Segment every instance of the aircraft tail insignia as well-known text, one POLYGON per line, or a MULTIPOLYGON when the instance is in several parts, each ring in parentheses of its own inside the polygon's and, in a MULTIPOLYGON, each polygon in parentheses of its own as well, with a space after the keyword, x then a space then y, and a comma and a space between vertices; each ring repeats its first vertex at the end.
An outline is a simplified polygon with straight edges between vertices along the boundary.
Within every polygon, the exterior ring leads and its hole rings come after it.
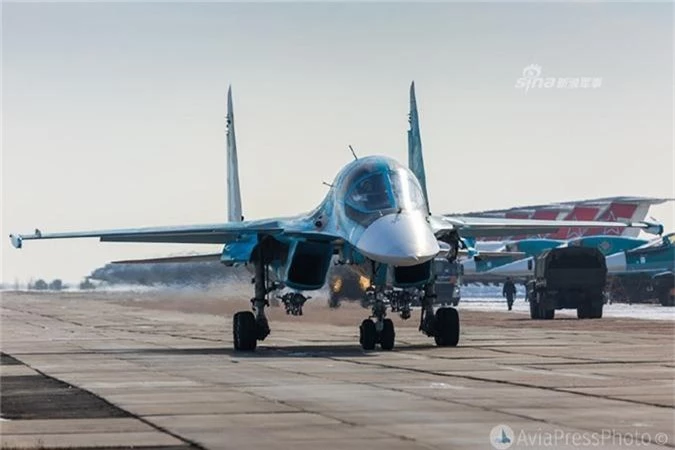
POLYGON ((419 127, 419 120, 416 102, 414 81, 410 87, 410 106, 409 121, 410 127, 408 131, 408 167, 416 176, 421 186, 428 207, 429 203, 426 184, 426 180, 420 132, 419 127))
POLYGON ((228 88, 227 105, 227 115, 226 119, 227 131, 227 176, 228 198, 228 221, 233 222, 238 222, 243 220, 240 189, 235 131, 233 106, 232 101, 232 91, 231 86, 228 88))

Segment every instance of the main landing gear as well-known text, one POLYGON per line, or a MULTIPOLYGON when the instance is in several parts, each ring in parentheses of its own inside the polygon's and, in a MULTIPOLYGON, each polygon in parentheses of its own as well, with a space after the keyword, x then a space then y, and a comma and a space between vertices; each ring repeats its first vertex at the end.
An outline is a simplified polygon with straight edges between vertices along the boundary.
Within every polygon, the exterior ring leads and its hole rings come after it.
POLYGON ((255 351, 258 340, 263 340, 270 334, 270 330, 267 318, 265 314, 265 307, 270 306, 266 296, 279 287, 275 284, 269 285, 267 277, 267 265, 265 261, 261 242, 257 249, 257 256, 254 263, 255 267, 255 275, 254 280, 255 290, 255 295, 251 302, 253 311, 241 311, 236 313, 233 318, 233 338, 235 351, 255 351))
POLYGON ((440 308, 434 312, 433 304, 435 297, 433 290, 433 285, 429 285, 425 290, 425 294, 422 300, 422 309, 419 330, 428 336, 433 337, 437 346, 443 347, 450 346, 457 346, 459 341, 460 329, 460 323, 458 311, 454 308, 450 307, 444 307, 440 308))

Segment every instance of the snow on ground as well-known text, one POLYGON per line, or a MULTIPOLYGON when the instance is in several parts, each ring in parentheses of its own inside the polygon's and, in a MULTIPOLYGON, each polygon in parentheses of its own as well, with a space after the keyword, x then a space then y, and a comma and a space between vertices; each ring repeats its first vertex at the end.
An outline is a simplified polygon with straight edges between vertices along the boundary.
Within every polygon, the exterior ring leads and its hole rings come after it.
MULTIPOLYGON (((666 320, 675 321, 675 308, 669 307, 664 307, 658 304, 635 304, 631 305, 622 303, 605 304, 603 311, 603 317, 614 317, 644 319, 655 320, 666 320)), ((506 300, 501 297, 471 297, 467 298, 463 297, 459 304, 459 309, 482 311, 507 311, 507 307, 506 300)), ((523 295, 516 298, 513 307, 513 311, 521 313, 525 313, 529 315, 529 303, 525 301, 523 295)), ((570 309, 556 310, 556 315, 576 317, 576 310, 570 309)))

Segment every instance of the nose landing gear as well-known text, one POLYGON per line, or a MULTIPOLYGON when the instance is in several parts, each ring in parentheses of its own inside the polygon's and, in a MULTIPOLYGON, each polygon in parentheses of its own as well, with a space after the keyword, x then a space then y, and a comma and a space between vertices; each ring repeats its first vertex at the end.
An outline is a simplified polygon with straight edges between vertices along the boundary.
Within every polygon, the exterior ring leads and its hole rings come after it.
POLYGON ((395 343, 395 330, 393 322, 391 319, 383 319, 380 323, 381 330, 378 330, 378 323, 377 323, 370 319, 365 319, 360 326, 360 344, 364 350, 374 350, 377 343, 379 343, 382 350, 393 350, 395 343))
POLYGON ((360 333, 360 344, 364 350, 373 350, 378 342, 383 350, 393 350, 395 343, 395 329, 392 319, 385 318, 387 306, 385 302, 386 298, 384 292, 369 288, 366 293, 367 297, 372 300, 373 304, 371 317, 362 322, 359 329, 360 333))

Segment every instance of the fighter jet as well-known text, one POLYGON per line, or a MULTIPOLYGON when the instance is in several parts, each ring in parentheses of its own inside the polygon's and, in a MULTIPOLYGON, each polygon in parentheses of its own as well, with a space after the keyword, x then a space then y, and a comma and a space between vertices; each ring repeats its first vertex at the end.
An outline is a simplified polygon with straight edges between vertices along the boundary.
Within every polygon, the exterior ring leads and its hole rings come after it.
MULTIPOLYGON (((410 101, 408 141, 408 168, 389 156, 356 157, 338 172, 323 201, 313 210, 298 216, 260 220, 243 220, 231 88, 228 92, 227 110, 228 223, 53 233, 10 234, 12 244, 19 249, 26 240, 66 238, 97 238, 105 242, 196 243, 224 244, 218 260, 227 265, 246 264, 254 271, 254 292, 251 311, 240 311, 233 316, 233 347, 240 351, 254 351, 258 342, 269 335, 270 329, 265 312, 270 294, 284 287, 299 292, 319 289, 325 284, 326 275, 335 255, 340 264, 358 265, 368 269, 371 284, 366 293, 373 313, 360 324, 360 343, 363 349, 372 351, 378 343, 383 350, 392 350, 395 342, 394 324, 386 315, 390 301, 386 287, 419 288, 422 305, 419 330, 433 338, 438 346, 457 346, 460 334, 460 322, 457 310, 447 307, 434 310, 434 280, 431 269, 434 258, 440 254, 454 262, 462 245, 461 236, 478 237, 501 235, 513 231, 521 234, 551 232, 562 226, 597 227, 633 227, 656 233, 663 231, 661 224, 644 222, 614 222, 530 220, 492 218, 452 217, 431 214, 429 207, 414 83, 410 87, 410 101)), ((406 307, 398 302, 397 310, 406 307)))

